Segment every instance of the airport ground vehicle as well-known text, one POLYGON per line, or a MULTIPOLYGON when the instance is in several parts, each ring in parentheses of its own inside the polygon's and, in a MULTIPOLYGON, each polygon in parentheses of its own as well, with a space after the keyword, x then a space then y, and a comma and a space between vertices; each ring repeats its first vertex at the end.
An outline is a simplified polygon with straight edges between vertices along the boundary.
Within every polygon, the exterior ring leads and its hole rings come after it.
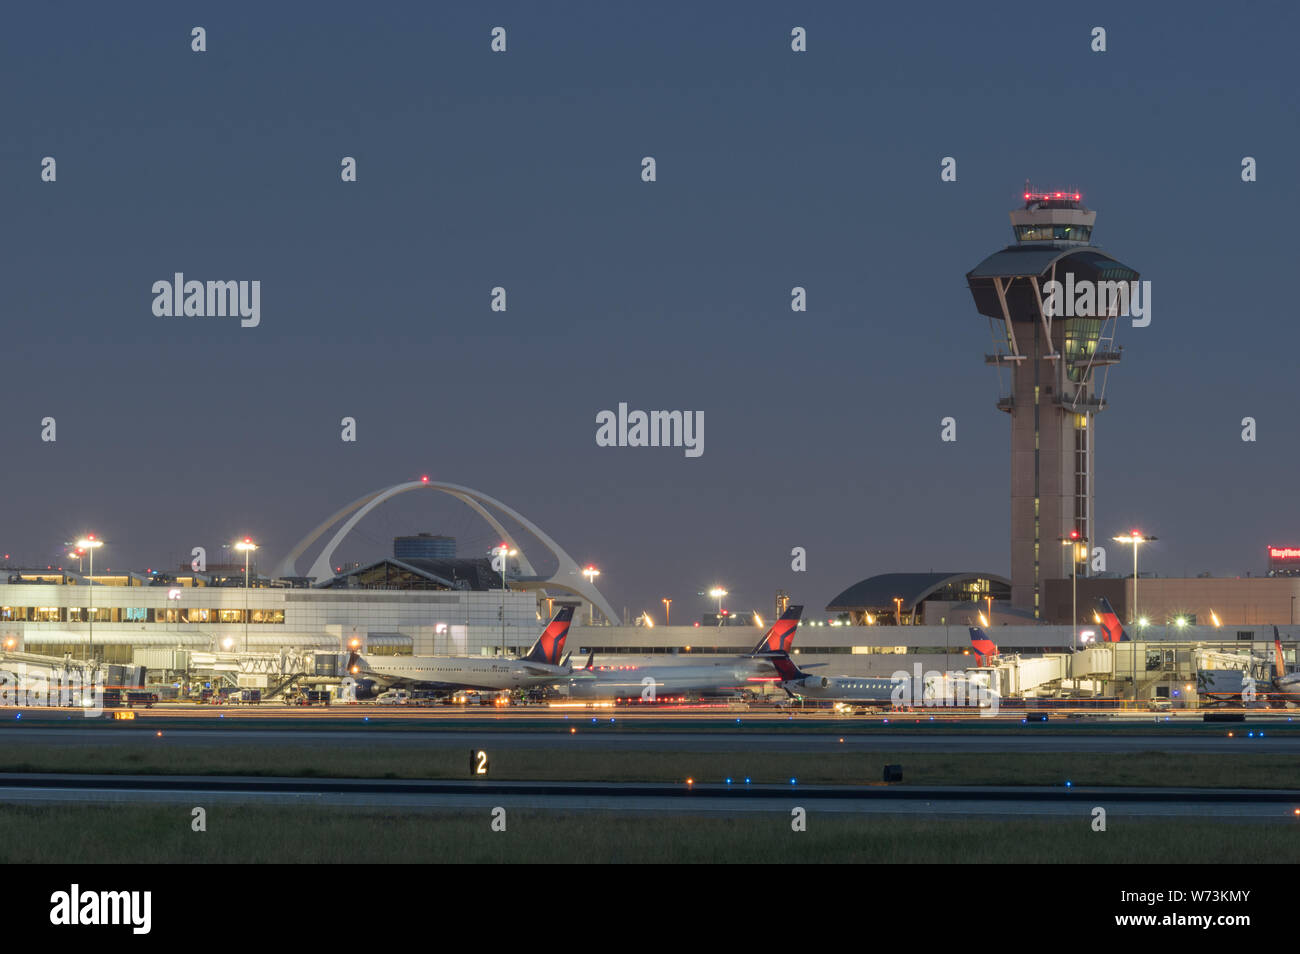
POLYGON ((382 693, 376 698, 375 703, 382 705, 406 705, 411 703, 412 699, 410 691, 403 689, 391 689, 382 693))

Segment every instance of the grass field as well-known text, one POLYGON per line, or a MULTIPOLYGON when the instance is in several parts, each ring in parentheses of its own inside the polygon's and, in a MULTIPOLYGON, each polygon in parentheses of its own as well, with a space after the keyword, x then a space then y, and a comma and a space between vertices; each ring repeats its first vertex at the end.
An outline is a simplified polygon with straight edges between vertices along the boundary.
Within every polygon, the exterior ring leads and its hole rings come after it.
MULTIPOLYGON (((554 749, 491 749, 491 778, 504 780, 641 781, 682 781, 713 782, 750 777, 754 783, 785 782, 792 776, 807 784, 861 784, 881 781, 884 764, 902 764, 907 784, 1061 785, 1068 781, 1077 786, 1147 785, 1185 787, 1300 788, 1300 760, 1291 755, 1269 755, 1245 752, 1231 755, 1147 753, 1013 753, 1005 754, 910 752, 776 753, 688 753, 564 750, 562 736, 554 749)), ((439 779, 469 778, 469 747, 425 749, 379 745, 335 747, 322 744, 169 746, 165 734, 154 744, 36 746, 12 743, 0 744, 0 772, 42 772, 439 779)))
MULTIPOLYGON (((1093 832, 1085 809, 1077 820, 962 820, 820 815, 810 809, 805 832, 793 832, 788 812, 734 817, 561 815, 520 811, 507 814, 505 832, 491 831, 489 814, 217 805, 207 809, 206 832, 191 831, 191 808, 183 805, 47 806, 0 806, 0 863, 342 863, 397 862, 727 863, 858 862, 878 864, 962 862, 973 863, 1218 863, 1259 861, 1259 835, 1239 825, 1177 820, 1111 821, 1106 832, 1093 832)), ((1267 843, 1270 862, 1300 861, 1300 826, 1271 828, 1267 843)))

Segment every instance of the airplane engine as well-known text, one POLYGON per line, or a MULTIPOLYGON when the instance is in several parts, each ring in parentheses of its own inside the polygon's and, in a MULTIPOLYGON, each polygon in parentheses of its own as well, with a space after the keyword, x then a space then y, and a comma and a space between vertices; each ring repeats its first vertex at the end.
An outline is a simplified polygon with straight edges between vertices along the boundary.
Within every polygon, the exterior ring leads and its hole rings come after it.
POLYGON ((805 688, 818 689, 826 689, 829 685, 829 681, 828 677, 810 676, 804 679, 802 684, 805 688))

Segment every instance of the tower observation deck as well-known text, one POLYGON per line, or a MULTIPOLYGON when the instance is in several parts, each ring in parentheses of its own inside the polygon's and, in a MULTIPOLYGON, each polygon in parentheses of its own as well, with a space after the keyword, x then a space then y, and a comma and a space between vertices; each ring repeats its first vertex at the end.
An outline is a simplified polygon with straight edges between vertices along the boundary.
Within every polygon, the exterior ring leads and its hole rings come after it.
POLYGON ((1062 541, 1075 529, 1088 541, 1095 540, 1095 416, 1107 407, 1104 395, 1109 367, 1120 362, 1121 350, 1114 341, 1119 314, 1127 309, 1129 283, 1137 281, 1139 273, 1090 244, 1096 213, 1083 207, 1078 192, 1033 193, 1026 187, 1023 207, 1010 212, 1016 242, 986 258, 965 276, 978 312, 988 318, 994 346, 984 361, 997 369, 1002 388, 997 407, 1011 416, 1011 604, 1040 614, 1043 579, 1071 575, 1070 556, 1077 560, 1079 575, 1088 575, 1088 547, 1063 546, 1062 541))

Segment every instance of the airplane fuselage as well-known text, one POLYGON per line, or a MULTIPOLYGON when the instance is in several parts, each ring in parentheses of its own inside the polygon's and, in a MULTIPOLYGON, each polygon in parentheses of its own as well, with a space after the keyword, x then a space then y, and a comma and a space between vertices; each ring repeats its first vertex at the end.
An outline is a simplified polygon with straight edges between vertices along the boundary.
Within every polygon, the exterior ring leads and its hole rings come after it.
POLYGON ((776 674, 770 665, 757 660, 729 659, 715 664, 668 666, 643 666, 613 669, 597 669, 584 672, 576 671, 569 685, 570 697, 577 699, 605 699, 630 698, 651 701, 667 696, 709 694, 727 694, 761 687, 765 676, 769 680, 776 674))
POLYGON ((794 695, 807 699, 831 701, 854 702, 889 705, 894 697, 896 681, 886 678, 831 676, 807 676, 800 679, 793 679, 781 684, 783 688, 794 695))
POLYGON ((918 705, 945 704, 963 706, 987 706, 999 695, 993 690, 961 673, 934 675, 919 683, 911 678, 896 678, 808 675, 781 683, 781 687, 791 694, 805 699, 875 705, 918 705))
POLYGON ((366 670, 355 675, 378 679, 389 684, 429 684, 448 689, 509 690, 542 686, 564 681, 569 675, 569 668, 536 663, 473 657, 446 657, 393 656, 389 657, 368 657, 366 670))

